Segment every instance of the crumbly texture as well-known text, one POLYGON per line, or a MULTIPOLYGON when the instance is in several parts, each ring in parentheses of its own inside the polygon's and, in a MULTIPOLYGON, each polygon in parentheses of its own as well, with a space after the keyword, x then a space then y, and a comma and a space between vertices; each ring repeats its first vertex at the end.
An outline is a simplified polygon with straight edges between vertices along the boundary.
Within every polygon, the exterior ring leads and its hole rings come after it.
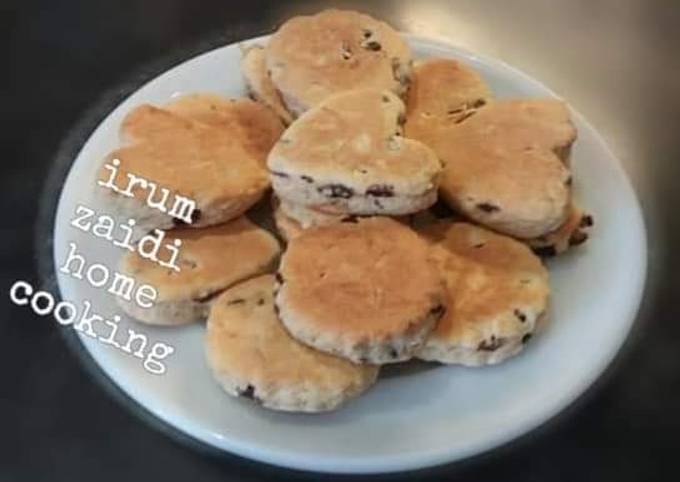
MULTIPOLYGON (((169 190, 165 208, 169 210, 177 195, 195 200, 196 207, 191 227, 204 227, 226 222, 239 216, 257 202, 270 185, 264 164, 268 149, 278 136, 265 137, 262 132, 271 132, 269 122, 277 117, 267 111, 267 117, 257 115, 257 110, 266 108, 248 100, 247 105, 239 101, 222 100, 215 116, 219 117, 228 104, 236 121, 222 122, 212 118, 212 112, 205 113, 205 101, 193 96, 175 101, 169 108, 159 108, 147 104, 137 107, 126 116, 121 127, 121 136, 124 146, 112 152, 106 159, 109 164, 116 158, 120 163, 114 183, 122 190, 128 186, 128 174, 153 182, 157 187, 151 199, 149 187, 137 185, 132 189, 132 198, 98 186, 97 192, 107 200, 117 215, 135 218, 147 228, 169 228, 178 223, 169 213, 147 206, 149 198, 158 203, 164 199, 163 189, 169 190)), ((104 182, 109 178, 110 172, 102 166, 97 177, 104 182)))
POLYGON ((568 218, 558 229, 540 237, 529 240, 527 242, 534 252, 540 256, 549 257, 561 254, 572 248, 586 243, 589 237, 589 232, 594 224, 594 219, 592 215, 586 213, 577 206, 572 205, 568 218))
POLYGON ((140 308, 133 302, 120 303, 127 314, 141 321, 153 324, 174 325, 194 322, 205 317, 209 303, 217 294, 238 282, 261 274, 271 270, 280 252, 278 241, 268 232, 256 226, 244 217, 225 224, 202 229, 177 228, 166 232, 165 241, 158 253, 158 258, 167 262, 172 254, 164 245, 177 238, 182 241, 177 261, 180 271, 161 266, 155 262, 141 257, 137 251, 126 253, 121 259, 120 272, 133 277, 140 283, 147 283, 157 289, 157 302, 149 309, 140 308))
POLYGON ((430 67, 416 70, 414 84, 419 87, 414 95, 405 128, 406 135, 422 141, 432 147, 444 164, 440 190, 440 194, 449 205, 469 218, 502 233, 523 239, 537 238, 557 229, 568 218, 571 201, 571 175, 568 164, 570 149, 576 138, 576 130, 571 122, 568 107, 561 101, 550 99, 506 100, 491 100, 487 97, 481 97, 482 102, 475 101, 483 93, 484 85, 462 90, 469 98, 459 109, 451 104, 453 115, 443 115, 443 110, 448 108, 447 95, 441 103, 428 100, 446 90, 447 85, 456 86, 458 77, 468 78, 464 83, 474 87, 471 72, 451 77, 452 69, 430 67))
POLYGON ((417 356, 424 360, 471 366, 477 366, 498 363, 520 352, 536 328, 539 320, 546 310, 550 291, 548 273, 538 257, 524 244, 511 238, 471 224, 441 221, 422 230, 422 235, 432 243, 432 252, 440 273, 445 282, 447 293, 447 310, 417 356))
POLYGON ((298 115, 337 92, 360 88, 385 89, 401 96, 408 88, 411 68, 411 51, 397 32, 388 25, 367 15, 352 11, 330 9, 311 16, 299 16, 289 19, 272 36, 266 48, 266 63, 273 83, 280 92, 289 111, 298 115))
POLYGON ((249 92, 250 96, 268 107, 277 114, 286 125, 290 124, 293 120, 293 116, 284 105, 280 94, 273 83, 266 65, 266 57, 265 46, 254 45, 244 50, 242 55, 241 64, 241 70, 249 92))
POLYGON ((432 149, 418 141, 405 138, 401 135, 405 106, 399 98, 390 92, 373 90, 355 90, 332 96, 308 111, 286 130, 269 155, 268 165, 274 190, 280 198, 299 205, 313 208, 328 214, 393 215, 409 214, 426 208, 436 202, 441 164, 432 149))
POLYGON ((206 359, 214 377, 226 392, 233 396, 248 398, 267 408, 284 411, 305 412, 322 412, 336 409, 345 402, 361 394, 374 383, 378 375, 379 367, 372 365, 357 365, 341 358, 317 351, 298 342, 287 333, 275 314, 273 303, 274 276, 267 275, 253 279, 229 289, 214 302, 208 319, 205 339, 206 359))
POLYGON ((278 283, 275 301, 282 322, 296 339, 320 350, 342 356, 355 362, 380 364, 397 362, 411 358, 420 347, 444 311, 443 288, 438 272, 429 257, 428 244, 409 228, 392 219, 381 217, 373 217, 311 229, 290 240, 287 251, 283 254, 277 277, 278 283))

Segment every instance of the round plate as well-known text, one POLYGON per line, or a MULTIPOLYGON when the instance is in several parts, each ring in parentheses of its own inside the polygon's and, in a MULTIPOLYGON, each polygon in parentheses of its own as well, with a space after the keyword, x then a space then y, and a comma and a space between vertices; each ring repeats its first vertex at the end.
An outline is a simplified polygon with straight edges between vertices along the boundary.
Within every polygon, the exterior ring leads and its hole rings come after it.
MULTIPOLYGON (((434 365, 414 370, 390 368, 373 389, 335 413, 315 415, 275 413, 226 395, 212 379, 203 359, 203 324, 171 329, 143 326, 123 317, 119 331, 129 327, 147 334, 150 342, 163 341, 175 346, 176 352, 167 359, 167 372, 159 377, 144 370, 141 360, 81 334, 81 341, 103 371, 136 401, 165 422, 211 446, 264 462, 301 469, 335 472, 385 472, 420 468, 461 459, 490 449, 523 434, 552 417, 583 393, 606 368, 629 333, 641 298, 646 268, 645 230, 639 205, 621 166, 592 127, 575 111, 572 116, 580 134, 572 153, 576 200, 595 216, 596 226, 588 244, 549 262, 553 291, 548 326, 534 338, 523 354, 499 366, 476 369, 434 365)), ((92 199, 95 171, 107 153, 117 147, 119 126, 126 113, 143 102, 162 104, 178 94, 211 91, 230 96, 244 96, 245 89, 239 69, 240 51, 238 45, 230 45, 204 54, 180 64, 143 86, 118 106, 93 133, 75 160, 63 189, 57 213, 54 248, 55 265, 60 266, 68 252, 68 243, 74 241, 89 263, 102 262, 114 270, 121 252, 118 248, 69 226, 77 204, 83 204, 105 214, 108 208, 92 199)), ((417 57, 441 56, 463 60, 480 72, 498 97, 555 97, 547 87, 507 65, 443 44, 406 36, 417 57)), ((110 317, 121 313, 112 295, 57 271, 62 297, 80 306, 83 300, 91 300, 95 312, 110 317)))

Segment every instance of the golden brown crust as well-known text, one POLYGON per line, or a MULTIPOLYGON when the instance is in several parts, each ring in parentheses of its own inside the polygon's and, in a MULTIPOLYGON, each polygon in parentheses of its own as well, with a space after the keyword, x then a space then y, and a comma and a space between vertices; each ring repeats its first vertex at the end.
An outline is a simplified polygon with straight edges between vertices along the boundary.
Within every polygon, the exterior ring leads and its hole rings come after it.
POLYGON ((165 105, 165 109, 178 115, 200 122, 221 128, 233 134, 237 132, 245 147, 264 164, 271 149, 280 137, 284 129, 283 123, 271 110, 259 103, 249 99, 241 98, 228 98, 213 94, 192 94, 182 96, 165 105))
POLYGON ((356 12, 331 9, 312 16, 300 16, 289 19, 272 36, 266 49, 267 63, 273 83, 283 95, 284 101, 292 112, 299 114, 331 95, 343 91, 358 88, 386 89, 398 94, 404 92, 407 85, 411 55, 408 46, 390 26, 367 15, 356 12))
MULTIPOLYGON (((195 201, 197 210, 204 216, 191 226, 195 227, 227 221, 240 215, 256 202, 269 185, 268 177, 261 158, 249 149, 242 130, 231 130, 223 126, 199 122, 163 109, 146 104, 136 108, 127 115, 121 127, 121 136, 128 144, 112 152, 107 159, 119 159, 120 165, 114 183, 123 189, 128 185, 128 174, 143 178, 158 185, 154 200, 162 199, 160 191, 163 187, 172 193, 168 199, 172 200, 174 195, 180 195, 195 201)), ((136 185, 132 191, 135 200, 140 207, 145 207, 149 193, 144 186, 136 185)), ((109 176, 109 171, 101 167, 98 178, 105 181, 109 176)))
POLYGON ((348 399, 358 395, 372 385, 377 376, 378 367, 370 365, 357 365, 343 359, 317 351, 302 344, 291 338, 279 321, 273 309, 273 298, 274 276, 265 275, 235 286, 224 293, 213 303, 208 321, 205 341, 207 359, 215 377, 230 394, 247 396, 269 408, 291 411, 321 411, 333 409, 348 399))
POLYGON ((432 321, 432 315, 440 315, 442 308, 442 284, 429 258, 428 246, 415 232, 396 221, 388 218, 375 217, 308 230, 290 241, 279 268, 281 287, 276 300, 283 321, 294 336, 323 350, 333 351, 353 359, 359 359, 381 344, 396 344, 398 353, 393 356, 394 360, 408 358, 417 347, 408 343, 412 336, 417 339, 412 344, 419 344, 420 329, 432 321))
MULTIPOLYGON (((174 238, 182 241, 177 262, 180 272, 143 258, 136 252, 127 253, 121 260, 121 272, 134 276, 140 282, 148 283, 158 290, 158 301, 202 300, 240 281, 263 273, 272 268, 272 264, 280 252, 279 244, 271 234, 255 225, 246 218, 242 217, 225 224, 202 229, 180 228, 167 231, 165 238, 169 244, 174 238)), ((163 245, 159 251, 158 258, 167 262, 170 258, 170 251, 163 245)))
POLYGON ((432 255, 445 282, 447 289, 447 310, 428 339, 426 347, 430 353, 429 359, 445 358, 439 360, 446 362, 446 352, 454 353, 458 356, 470 356, 472 352, 492 352, 506 345, 521 342, 524 335, 532 332, 538 319, 545 310, 549 294, 548 273, 538 257, 524 244, 509 237, 497 234, 489 230, 466 223, 440 221, 421 230, 421 234, 432 243, 432 255))

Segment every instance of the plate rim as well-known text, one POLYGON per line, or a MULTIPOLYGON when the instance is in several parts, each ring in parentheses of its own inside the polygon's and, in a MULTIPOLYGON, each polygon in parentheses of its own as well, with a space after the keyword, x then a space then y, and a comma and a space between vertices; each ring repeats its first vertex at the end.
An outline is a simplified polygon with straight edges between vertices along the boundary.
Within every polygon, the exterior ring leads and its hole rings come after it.
MULTIPOLYGON (((336 458, 327 456, 311 459, 304 454, 277 449, 272 449, 257 443, 239 443, 239 439, 214 433, 189 421, 177 420, 146 404, 133 394, 132 388, 120 384, 114 367, 103 364, 83 341, 83 334, 77 332, 75 337, 99 369, 115 387, 165 425, 192 439, 220 451, 224 451, 254 460, 292 469, 351 474, 386 473, 420 469, 460 461, 495 449, 532 432, 557 416, 578 401, 608 370, 629 337, 637 319, 646 285, 648 270, 647 232, 640 202, 629 178, 619 158, 614 154, 600 134, 582 114, 570 106, 571 113, 577 121, 592 133, 595 142, 613 161, 612 166, 623 181, 619 189, 625 189, 633 202, 635 208, 631 215, 631 224, 637 225, 635 243, 641 255, 637 261, 636 269, 635 298, 628 306, 625 327, 623 321, 616 346, 598 366, 590 370, 570 392, 563 393, 559 402, 529 423, 504 432, 502 436, 496 436, 493 441, 470 446, 465 450, 456 449, 414 453, 403 456, 388 455, 350 462, 347 456, 336 458)), ((499 59, 476 53, 442 40, 401 32, 408 43, 449 56, 454 51, 468 59, 511 74, 557 98, 561 98, 552 89, 533 77, 499 59)), ((131 91, 129 95, 119 100, 90 133, 75 154, 64 183, 66 187, 73 172, 73 166, 85 147, 115 110, 137 92, 164 75, 181 68, 186 63, 221 49, 265 41, 271 35, 263 35, 215 47, 183 60, 149 79, 131 91)), ((65 190, 63 188, 58 197, 53 234, 55 241, 60 230, 58 222, 65 190)), ((55 242, 53 246, 53 268, 57 274, 56 279, 60 293, 65 291, 62 283, 63 277, 59 275, 55 242)))

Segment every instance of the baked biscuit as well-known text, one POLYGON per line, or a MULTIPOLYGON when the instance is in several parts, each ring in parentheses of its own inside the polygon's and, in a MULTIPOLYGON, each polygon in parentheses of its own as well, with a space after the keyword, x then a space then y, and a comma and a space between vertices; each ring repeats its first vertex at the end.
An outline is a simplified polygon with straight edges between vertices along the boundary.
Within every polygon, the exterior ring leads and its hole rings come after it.
POLYGON ((281 93, 284 102, 290 112, 298 115, 337 92, 359 88, 367 88, 390 91, 398 95, 404 94, 408 86, 411 67, 411 54, 408 46, 396 31, 385 23, 358 12, 332 9, 310 16, 298 16, 287 21, 272 36, 266 48, 266 63, 273 83, 281 93))
POLYGON ((432 150, 420 142, 402 137, 400 121, 404 113, 404 104, 397 96, 387 91, 365 90, 353 90, 332 96, 308 111, 288 128, 269 154, 268 162, 273 188, 281 199, 329 214, 386 215, 399 215, 413 213, 429 207, 436 201, 441 164, 432 150))
POLYGON ((546 310, 549 294, 548 273, 538 257, 524 244, 509 237, 466 223, 453 223, 442 221, 424 229, 420 232, 433 243, 433 256, 445 281, 448 295, 447 310, 417 356, 424 360, 475 366, 498 363, 520 352, 533 333, 540 318, 546 310))
POLYGON ((241 62, 241 68, 250 96, 272 109, 283 121, 287 125, 293 121, 293 117, 282 102, 280 94, 272 82, 269 72, 266 66, 266 55, 265 48, 256 44, 243 50, 241 62))
POLYGON ((207 362, 214 377, 228 394, 252 399, 263 406, 275 410, 305 412, 321 412, 335 409, 348 400, 361 394, 375 382, 379 368, 373 365, 357 365, 341 358, 317 351, 298 342, 289 335, 279 321, 273 307, 274 276, 266 275, 245 282, 226 291, 213 303, 208 320, 205 341, 207 362))
POLYGON ((586 213, 576 206, 572 206, 568 218, 558 229, 540 237, 528 240, 527 243, 537 255, 548 257, 557 255, 565 252, 572 247, 580 245, 586 242, 589 236, 588 231, 594 224, 594 220, 592 215, 586 213))
POLYGON ((444 200, 466 217, 502 233, 523 239, 537 238, 557 229, 568 218, 571 201, 571 174, 567 164, 569 149, 576 137, 576 132, 570 120, 568 109, 563 102, 551 99, 493 101, 469 113, 463 120, 443 125, 434 120, 432 135, 423 135, 420 128, 413 130, 406 126, 406 134, 428 143, 444 163, 440 192, 444 200))
POLYGON ((429 137, 437 135, 437 129, 446 129, 450 124, 454 124, 462 121, 477 109, 491 100, 493 96, 489 88, 478 73, 466 65, 456 60, 440 58, 434 58, 421 61, 415 63, 413 79, 409 89, 406 103, 407 107, 407 128, 410 136, 427 143, 429 137))
POLYGON ((269 186, 268 174, 262 163, 262 153, 257 154, 244 129, 232 129, 226 126, 197 121, 164 109, 145 104, 136 108, 127 115, 121 127, 121 136, 126 145, 112 152, 98 172, 99 181, 105 182, 112 181, 125 195, 108 188, 98 189, 118 215, 124 215, 134 218, 147 229, 154 228, 166 229, 175 226, 178 220, 172 216, 171 201, 179 196, 196 202, 193 210, 191 227, 202 227, 222 223, 238 217, 258 201, 269 186), (151 202, 161 205, 163 209, 148 206, 151 202), (118 166, 114 177, 110 169, 112 165, 118 166), (136 183, 130 184, 132 178, 136 183))
POLYGON ((285 129, 281 120, 269 109, 261 104, 250 99, 242 98, 228 98, 213 94, 189 94, 177 98, 163 106, 166 110, 190 119, 223 128, 225 131, 240 132, 239 138, 247 149, 253 154, 264 164, 270 151, 285 129))
MULTIPOLYGON (((167 232, 166 239, 178 239, 182 241, 177 262, 180 271, 164 267, 155 262, 141 257, 137 251, 126 253, 121 260, 120 267, 121 273, 134 277, 138 283, 147 283, 157 289, 156 303, 151 308, 145 309, 132 302, 117 298, 125 312, 137 320, 154 325, 177 325, 189 323, 205 318, 212 300, 217 295, 234 284, 272 269, 274 261, 280 253, 280 245, 270 233, 256 226, 243 216, 226 224, 202 229, 178 228, 167 232)), ((167 261, 170 257, 169 250, 162 246, 157 257, 167 261)))
POLYGON ((385 217, 372 217, 311 229, 290 240, 277 274, 277 291, 275 302, 280 318, 290 333, 298 340, 317 349, 347 358, 355 362, 383 364, 406 360, 413 356, 444 311, 443 288, 439 275, 429 257, 428 244, 414 232, 396 221, 385 217))

